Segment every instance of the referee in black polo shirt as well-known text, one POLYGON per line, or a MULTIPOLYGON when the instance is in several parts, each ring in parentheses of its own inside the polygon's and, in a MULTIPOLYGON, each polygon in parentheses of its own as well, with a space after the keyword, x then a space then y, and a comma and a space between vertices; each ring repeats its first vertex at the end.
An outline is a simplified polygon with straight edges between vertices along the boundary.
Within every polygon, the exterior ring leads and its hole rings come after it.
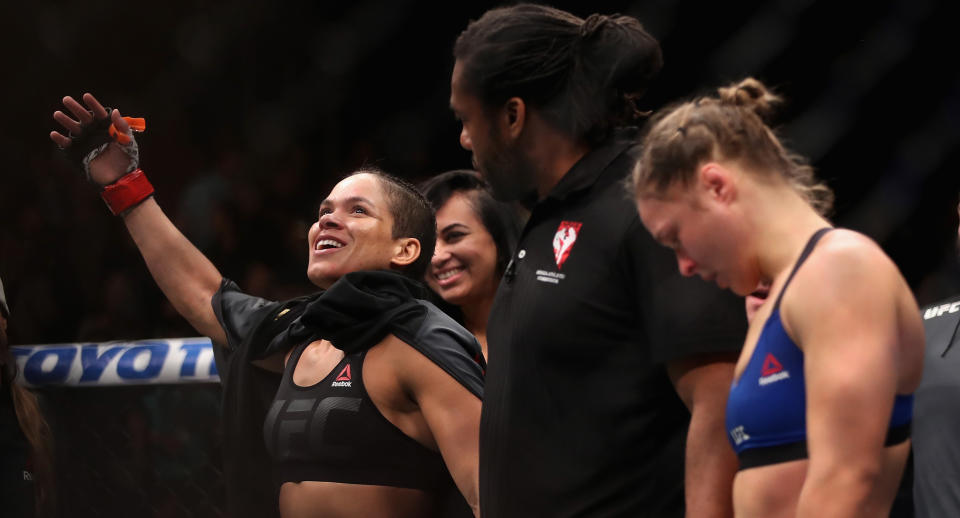
POLYGON ((634 206, 621 183, 635 164, 638 109, 634 103, 663 64, 658 43, 633 17, 592 15, 585 20, 552 8, 524 4, 489 11, 468 26, 456 41, 450 105, 462 123, 461 146, 473 152, 475 164, 501 199, 524 201, 532 212, 499 288, 488 326, 489 359, 480 438, 480 504, 484 517, 667 517, 688 516, 731 516, 731 483, 737 464, 724 431, 724 408, 736 356, 745 335, 742 301, 700 280, 681 278, 670 251, 657 245, 641 225, 634 206))

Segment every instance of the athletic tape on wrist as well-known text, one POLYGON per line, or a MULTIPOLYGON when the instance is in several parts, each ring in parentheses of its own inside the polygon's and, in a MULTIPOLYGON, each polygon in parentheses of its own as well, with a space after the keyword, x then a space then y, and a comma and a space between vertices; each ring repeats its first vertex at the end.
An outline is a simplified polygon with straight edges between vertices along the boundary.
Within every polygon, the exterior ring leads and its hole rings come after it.
POLYGON ((101 196, 113 215, 118 215, 135 206, 154 194, 154 189, 142 170, 138 169, 119 179, 115 182, 104 187, 101 196))

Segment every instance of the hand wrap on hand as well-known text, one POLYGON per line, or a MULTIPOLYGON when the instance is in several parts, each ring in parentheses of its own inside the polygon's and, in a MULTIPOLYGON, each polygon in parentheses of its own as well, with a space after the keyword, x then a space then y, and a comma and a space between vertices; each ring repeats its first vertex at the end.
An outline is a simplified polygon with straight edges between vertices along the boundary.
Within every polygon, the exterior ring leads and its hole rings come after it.
MULTIPOLYGON (((139 168, 139 151, 137 143, 132 134, 128 135, 119 133, 113 125, 110 118, 106 117, 92 120, 94 121, 83 126, 79 134, 70 133, 71 145, 65 150, 72 162, 80 167, 83 171, 87 180, 93 183, 90 175, 89 164, 112 143, 116 142, 131 160, 124 172, 129 173, 139 168)), ((144 126, 142 119, 138 119, 139 124, 133 124, 132 129, 142 131, 144 126)), ((128 122, 133 123, 135 119, 125 118, 128 122)), ((111 108, 106 108, 107 114, 112 112, 111 108)))

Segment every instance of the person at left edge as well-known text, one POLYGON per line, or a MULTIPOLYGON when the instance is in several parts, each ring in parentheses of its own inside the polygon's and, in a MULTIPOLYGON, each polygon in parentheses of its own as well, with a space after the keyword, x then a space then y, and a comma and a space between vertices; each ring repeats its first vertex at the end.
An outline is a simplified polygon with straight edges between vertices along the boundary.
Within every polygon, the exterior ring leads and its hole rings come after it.
POLYGON ((114 213, 121 216, 157 283, 180 313, 198 330, 234 357, 223 380, 225 435, 245 437, 245 430, 232 430, 233 414, 245 412, 246 399, 230 396, 250 381, 241 368, 252 362, 283 373, 268 415, 253 426, 264 433, 258 445, 246 439, 229 444, 224 456, 241 467, 227 481, 231 516, 275 515, 276 508, 284 518, 327 516, 406 518, 436 515, 454 482, 477 516, 477 456, 482 374, 479 345, 469 333, 429 303, 417 299, 435 240, 435 219, 429 205, 412 185, 378 171, 364 169, 340 181, 320 204, 318 220, 308 231, 308 278, 325 292, 281 304, 246 295, 216 269, 172 224, 162 212, 138 164, 139 153, 127 123, 116 109, 109 113, 91 94, 84 94, 85 107, 68 96, 63 104, 75 119, 58 110, 53 116, 74 138, 52 131, 51 139, 80 160, 90 181, 103 188, 102 196, 114 213), (278 497, 263 480, 229 487, 241 477, 269 471, 268 463, 245 462, 261 460, 264 438, 274 460, 278 497), (244 498, 243 489, 273 496, 272 510, 259 499, 244 498), (106 136, 110 124, 127 142, 123 144, 106 136))
POLYGON ((7 518, 51 517, 55 515, 55 497, 53 493, 52 440, 50 428, 41 412, 36 396, 20 383, 18 370, 8 342, 7 327, 10 315, 2 280, 0 280, 0 516, 7 518))

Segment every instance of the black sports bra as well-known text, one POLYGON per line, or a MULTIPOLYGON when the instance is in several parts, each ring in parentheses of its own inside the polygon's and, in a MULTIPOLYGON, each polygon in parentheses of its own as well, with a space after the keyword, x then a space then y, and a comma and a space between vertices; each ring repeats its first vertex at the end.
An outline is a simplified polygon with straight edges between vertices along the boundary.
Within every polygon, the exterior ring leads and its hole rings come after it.
POLYGON ((264 433, 267 448, 275 462, 277 482, 323 481, 409 488, 433 491, 449 486, 450 476, 439 453, 430 450, 402 432, 382 415, 370 398, 363 384, 362 371, 366 350, 349 354, 321 381, 309 387, 300 387, 293 382, 292 375, 306 344, 294 348, 285 368, 280 386, 265 420, 264 433))

